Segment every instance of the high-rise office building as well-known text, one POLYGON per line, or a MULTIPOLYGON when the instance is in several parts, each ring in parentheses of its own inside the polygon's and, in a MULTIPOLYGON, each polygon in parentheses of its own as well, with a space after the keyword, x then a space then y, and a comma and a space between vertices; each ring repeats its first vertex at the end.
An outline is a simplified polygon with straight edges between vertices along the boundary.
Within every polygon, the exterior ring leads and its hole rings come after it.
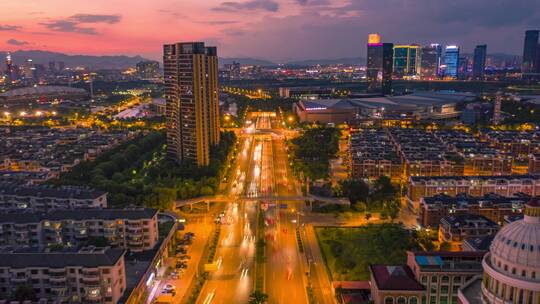
POLYGON ((219 139, 219 117, 217 79, 217 50, 213 47, 206 47, 203 42, 192 42, 188 43, 178 43, 164 45, 164 80, 165 88, 168 153, 169 157, 178 161, 190 163, 200 166, 205 166, 209 164, 209 152, 211 144, 217 144, 219 139))
POLYGON ((6 69, 5 74, 7 78, 7 81, 10 82, 14 80, 14 66, 12 60, 11 54, 8 52, 6 56, 6 69))
POLYGON ((484 78, 484 74, 486 62, 487 49, 487 45, 483 44, 485 45, 478 45, 476 46, 474 51, 473 66, 473 77, 474 79, 483 80, 484 78))
POLYGON ((461 56, 459 57, 458 66, 458 79, 462 79, 463 80, 468 79, 470 75, 469 70, 469 58, 465 56, 461 56))
POLYGON ((367 66, 366 75, 368 83, 368 92, 381 92, 384 94, 391 94, 392 90, 393 54, 393 43, 382 43, 381 38, 379 34, 371 34, 368 36, 367 53, 367 66))
POLYGON ((446 46, 445 50, 444 59, 444 77, 449 78, 457 78, 458 74, 459 60, 459 47, 454 45, 448 45, 450 46, 446 46))
POLYGON ((522 72, 523 76, 526 77, 531 74, 540 73, 540 62, 538 62, 539 40, 540 30, 527 30, 525 34, 524 47, 523 51, 522 72))
POLYGON ((420 45, 394 45, 393 52, 393 70, 395 75, 399 77, 410 76, 416 76, 419 74, 421 61, 420 56, 420 45))
POLYGON ((437 44, 432 44, 422 48, 421 57, 421 69, 420 74, 422 78, 427 79, 434 79, 440 76, 439 70, 440 70, 441 63, 442 49, 441 45, 437 44))
POLYGON ((58 64, 58 71, 61 72, 65 69, 65 63, 63 61, 59 61, 58 64))

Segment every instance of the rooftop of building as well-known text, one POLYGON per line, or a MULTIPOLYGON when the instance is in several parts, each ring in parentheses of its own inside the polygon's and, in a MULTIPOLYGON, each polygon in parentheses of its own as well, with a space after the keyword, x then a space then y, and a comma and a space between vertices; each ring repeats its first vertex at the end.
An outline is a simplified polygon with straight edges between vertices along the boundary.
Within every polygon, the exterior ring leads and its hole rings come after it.
POLYGON ((16 186, 11 183, 0 183, 0 195, 16 196, 23 197, 57 198, 60 199, 96 199, 108 193, 106 192, 86 187, 65 186, 61 187, 56 187, 39 185, 33 186, 16 186))
POLYGON ((436 208, 439 206, 450 206, 458 208, 467 208, 473 206, 477 206, 481 208, 485 207, 500 206, 517 207, 515 208, 521 207, 530 200, 530 196, 523 193, 508 197, 499 195, 494 193, 490 193, 479 197, 466 194, 459 194, 456 196, 451 196, 444 194, 440 194, 430 197, 422 197, 422 203, 429 208, 436 208))
POLYGON ((13 223, 17 224, 30 223, 37 223, 46 220, 54 221, 67 220, 116 220, 120 219, 127 220, 132 220, 149 219, 153 217, 158 213, 158 209, 144 208, 138 209, 86 209, 82 210, 78 209, 64 210, 53 210, 47 213, 35 212, 0 213, 0 223, 13 223))
POLYGON ((474 100, 476 95, 466 93, 444 92, 416 92, 408 95, 392 96, 376 96, 358 97, 339 99, 319 99, 315 100, 301 101, 303 107, 309 110, 341 109, 361 107, 374 109, 381 108, 385 108, 385 110, 413 110, 420 107, 431 106, 441 106, 474 100))
POLYGON ((33 87, 29 87, 14 89, 8 91, 0 94, 0 97, 11 97, 31 95, 50 94, 64 93, 79 94, 87 94, 86 90, 79 88, 70 87, 62 86, 37 86, 33 87))
POLYGON ((449 226, 453 228, 499 228, 498 224, 484 216, 475 214, 462 214, 458 215, 454 215, 441 218, 441 224, 444 226, 449 226))
POLYGON ((463 241, 463 246, 467 246, 471 248, 476 251, 488 251, 491 244, 494 238, 494 235, 487 235, 487 236, 468 238, 463 241))
POLYGON ((483 304, 484 302, 482 299, 482 278, 479 276, 473 278, 469 281, 465 283, 463 287, 459 289, 458 294, 459 299, 460 297, 459 303, 468 304, 483 304))
POLYGON ((419 282, 416 279, 412 271, 408 266, 404 265, 370 265, 370 271, 372 274, 378 289, 381 290, 405 290, 420 291, 424 290, 424 286, 419 282))
POLYGON ((413 256, 415 262, 420 268, 420 270, 430 272, 435 271, 458 272, 481 272, 482 270, 481 261, 486 251, 463 251, 459 252, 443 251, 429 251, 425 252, 419 251, 408 251, 407 254, 413 256))
POLYGON ((98 267, 115 265, 118 261, 124 255, 126 251, 122 249, 100 248, 84 248, 76 252, 24 252, 0 253, 0 267, 19 268, 17 269, 28 268, 39 268, 37 267, 50 268, 79 267, 95 268, 98 267))
POLYGON ((411 176, 410 180, 414 182, 421 182, 434 180, 435 181, 473 181, 471 180, 479 181, 496 180, 504 182, 512 180, 518 180, 522 181, 529 180, 540 180, 540 176, 536 175, 502 175, 500 176, 411 176))

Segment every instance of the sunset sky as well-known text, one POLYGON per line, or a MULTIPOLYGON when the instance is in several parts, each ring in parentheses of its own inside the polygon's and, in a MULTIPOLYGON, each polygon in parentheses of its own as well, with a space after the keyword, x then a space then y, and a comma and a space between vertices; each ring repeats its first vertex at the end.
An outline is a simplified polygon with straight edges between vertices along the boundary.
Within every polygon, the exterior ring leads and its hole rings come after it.
POLYGON ((534 0, 171 0, 0 0, 0 50, 37 49, 63 52, 70 54, 115 54, 140 55, 155 59, 161 58, 161 44, 178 41, 203 41, 219 46, 220 57, 251 57, 282 61, 302 59, 352 57, 365 56, 367 33, 379 32, 385 42, 404 43, 429 43, 434 42, 458 44, 463 46, 465 52, 471 52, 476 44, 488 43, 488 53, 501 52, 521 55, 524 31, 531 28, 540 28, 540 1, 534 0))

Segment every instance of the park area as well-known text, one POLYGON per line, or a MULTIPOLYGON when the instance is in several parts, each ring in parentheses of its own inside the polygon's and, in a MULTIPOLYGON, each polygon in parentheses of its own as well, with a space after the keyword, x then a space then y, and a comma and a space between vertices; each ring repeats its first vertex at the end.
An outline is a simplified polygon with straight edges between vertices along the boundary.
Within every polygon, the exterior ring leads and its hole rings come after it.
POLYGON ((327 266, 332 275, 333 281, 348 281, 369 280, 369 270, 368 268, 370 264, 404 264, 406 261, 406 250, 416 250, 420 248, 417 241, 409 232, 397 224, 371 224, 365 226, 348 228, 328 227, 320 227, 316 228, 316 232, 320 247, 327 266))

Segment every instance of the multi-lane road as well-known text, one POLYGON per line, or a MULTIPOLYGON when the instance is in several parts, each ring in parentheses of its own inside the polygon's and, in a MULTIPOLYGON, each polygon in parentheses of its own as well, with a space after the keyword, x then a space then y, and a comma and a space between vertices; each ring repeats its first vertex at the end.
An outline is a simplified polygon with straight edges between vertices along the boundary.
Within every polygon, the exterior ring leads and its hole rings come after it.
POLYGON ((268 303, 308 303, 306 290, 308 265, 306 256, 299 249, 296 231, 298 227, 301 231, 303 211, 305 203, 301 201, 265 201, 257 198, 272 197, 292 197, 301 195, 295 179, 292 174, 283 137, 280 133, 281 123, 267 114, 255 119, 252 124, 246 125, 241 139, 241 150, 233 169, 233 179, 228 190, 232 201, 227 204, 222 220, 221 231, 216 256, 219 267, 217 271, 212 272, 204 286, 197 302, 203 304, 247 303, 255 285, 255 238, 258 213, 264 213, 265 260, 263 269, 263 291, 269 296, 268 303))

